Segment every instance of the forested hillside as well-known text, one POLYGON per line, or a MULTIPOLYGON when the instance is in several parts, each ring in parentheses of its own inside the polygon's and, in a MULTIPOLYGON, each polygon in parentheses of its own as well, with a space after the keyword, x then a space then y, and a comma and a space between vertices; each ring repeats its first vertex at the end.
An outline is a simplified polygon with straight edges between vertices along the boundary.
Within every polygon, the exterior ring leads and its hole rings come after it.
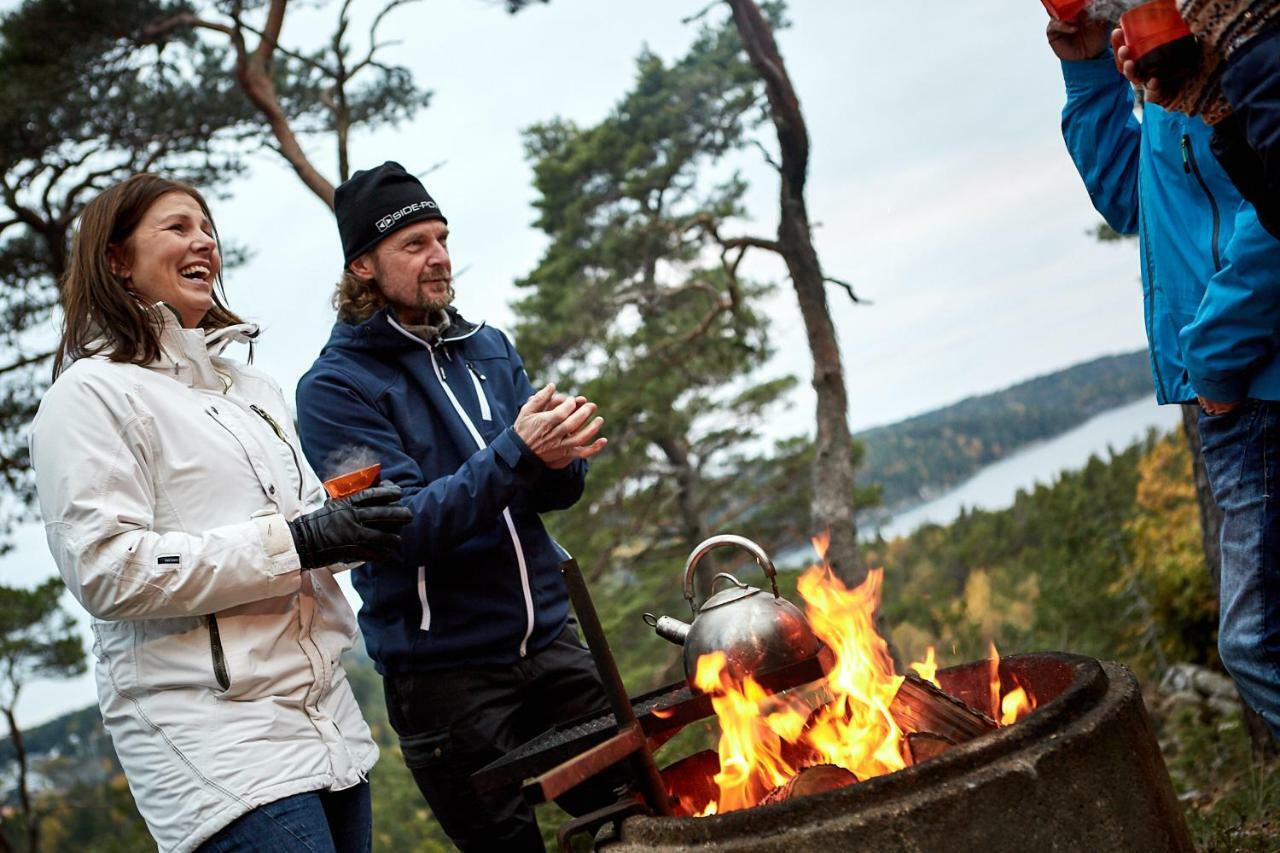
POLYGON ((882 506, 875 513, 897 512, 959 484, 985 466, 1039 440, 1058 435, 1098 414, 1153 393, 1147 351, 1103 357, 1015 385, 999 392, 973 397, 904 421, 857 434, 865 449, 859 483, 876 483, 881 489, 882 506))

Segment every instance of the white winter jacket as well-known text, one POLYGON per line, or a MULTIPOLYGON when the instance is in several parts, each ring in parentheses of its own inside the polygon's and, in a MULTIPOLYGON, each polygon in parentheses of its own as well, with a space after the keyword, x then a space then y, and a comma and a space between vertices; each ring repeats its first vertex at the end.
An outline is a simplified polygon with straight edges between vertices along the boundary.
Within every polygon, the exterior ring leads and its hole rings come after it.
POLYGON ((219 356, 228 343, 257 334, 251 325, 210 332, 182 329, 167 317, 161 359, 147 366, 113 363, 102 357, 80 359, 68 368, 45 395, 33 424, 31 454, 50 550, 69 589, 94 617, 96 676, 102 715, 142 815, 162 851, 189 851, 250 809, 299 792, 352 787, 364 779, 378 754, 338 660, 356 636, 354 616, 330 570, 302 571, 285 521, 323 504, 323 488, 301 453, 281 391, 266 375, 219 356))

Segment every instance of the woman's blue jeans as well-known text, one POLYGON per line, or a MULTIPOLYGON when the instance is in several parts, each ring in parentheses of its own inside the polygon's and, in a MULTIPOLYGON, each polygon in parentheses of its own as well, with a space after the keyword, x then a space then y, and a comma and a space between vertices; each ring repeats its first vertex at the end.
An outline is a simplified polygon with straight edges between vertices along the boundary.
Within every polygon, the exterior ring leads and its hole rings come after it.
POLYGON ((371 800, 369 783, 365 783, 340 791, 325 790, 295 795, 257 807, 225 827, 198 848, 201 853, 247 853, 251 851, 282 851, 286 853, 368 853, 371 849, 371 800))
POLYGON ((1212 416, 1201 413, 1199 422, 1205 465, 1216 502, 1223 512, 1219 634, 1219 654, 1246 701, 1261 715, 1274 734, 1280 737, 1280 403, 1250 399, 1228 414, 1212 416))

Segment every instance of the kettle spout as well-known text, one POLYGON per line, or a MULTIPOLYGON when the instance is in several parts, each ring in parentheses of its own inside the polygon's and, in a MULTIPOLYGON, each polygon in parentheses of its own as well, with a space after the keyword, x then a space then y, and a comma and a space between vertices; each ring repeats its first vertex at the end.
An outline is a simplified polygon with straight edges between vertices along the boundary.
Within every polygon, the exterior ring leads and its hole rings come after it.
POLYGON ((684 644, 692 626, 673 617, 667 616, 658 617, 650 613, 645 613, 643 617, 646 624, 655 629, 655 633, 660 637, 676 645, 684 645, 684 644))

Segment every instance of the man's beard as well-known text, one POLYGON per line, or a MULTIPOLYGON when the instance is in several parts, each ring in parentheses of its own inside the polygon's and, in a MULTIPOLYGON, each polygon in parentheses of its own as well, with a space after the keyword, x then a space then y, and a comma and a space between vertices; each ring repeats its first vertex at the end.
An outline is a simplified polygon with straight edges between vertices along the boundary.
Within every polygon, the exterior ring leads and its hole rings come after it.
POLYGON ((437 267, 429 270, 427 274, 418 284, 421 285, 428 281, 437 281, 443 278, 447 283, 446 293, 440 294, 420 288, 417 293, 418 307, 429 315, 444 310, 453 303, 456 294, 453 286, 451 277, 446 269, 437 267))

